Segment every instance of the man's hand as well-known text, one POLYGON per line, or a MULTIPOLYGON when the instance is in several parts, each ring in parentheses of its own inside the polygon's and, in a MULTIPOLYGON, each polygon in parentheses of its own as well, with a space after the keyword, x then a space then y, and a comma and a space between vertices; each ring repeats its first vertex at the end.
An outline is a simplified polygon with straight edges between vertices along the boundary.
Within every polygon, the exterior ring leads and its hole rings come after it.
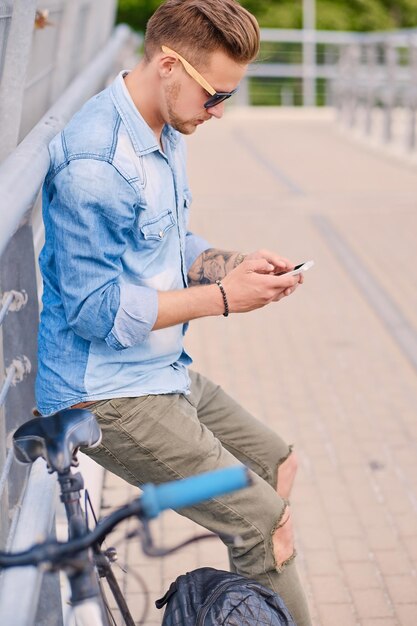
MULTIPOLYGON (((272 263, 264 257, 255 257, 248 255, 243 262, 225 276, 222 281, 227 297, 230 312, 246 312, 260 308, 272 302, 276 302, 294 292, 297 287, 302 281, 302 275, 290 276, 282 275, 278 277, 277 272, 293 269, 293 265, 287 260, 269 253, 272 263)), ((253 255, 262 254, 257 252, 253 255)))
POLYGON ((257 309, 290 295, 304 281, 301 274, 294 276, 276 274, 293 269, 294 265, 286 259, 266 250, 261 250, 246 256, 236 252, 223 252, 216 249, 209 249, 199 256, 189 272, 190 288, 176 291, 158 291, 158 315, 152 330, 157 330, 202 317, 217 315, 224 313, 224 304, 222 294, 215 281, 220 279, 225 290, 230 312, 246 312, 257 309))

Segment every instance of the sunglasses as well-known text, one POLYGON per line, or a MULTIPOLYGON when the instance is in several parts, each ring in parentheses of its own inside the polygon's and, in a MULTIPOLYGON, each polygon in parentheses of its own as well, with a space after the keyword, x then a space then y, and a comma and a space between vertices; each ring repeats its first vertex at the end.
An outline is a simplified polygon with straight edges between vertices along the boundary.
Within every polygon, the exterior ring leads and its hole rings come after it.
POLYGON ((180 61, 185 70, 206 92, 210 94, 210 98, 203 104, 206 109, 213 107, 231 97, 237 90, 237 88, 230 92, 217 92, 204 78, 195 68, 178 53, 163 45, 161 50, 165 53, 174 56, 180 61))

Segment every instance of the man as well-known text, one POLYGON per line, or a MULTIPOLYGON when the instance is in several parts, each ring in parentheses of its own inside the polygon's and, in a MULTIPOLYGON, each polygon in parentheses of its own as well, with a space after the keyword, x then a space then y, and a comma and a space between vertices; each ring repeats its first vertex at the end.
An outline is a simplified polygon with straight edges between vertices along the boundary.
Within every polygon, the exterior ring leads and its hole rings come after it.
POLYGON ((205 240, 187 231, 190 196, 186 174, 183 135, 194 133, 198 125, 223 115, 224 101, 233 94, 259 47, 259 29, 255 19, 234 0, 166 0, 148 22, 143 60, 130 72, 122 72, 110 87, 90 100, 50 145, 51 165, 44 184, 43 200, 46 242, 39 260, 45 284, 39 338, 38 406, 43 415, 71 406, 88 407, 96 414, 103 433, 102 445, 88 453, 102 465, 137 486, 149 481, 158 483, 242 462, 254 470, 254 487, 184 511, 186 515, 215 532, 242 535, 244 545, 230 548, 232 566, 241 574, 254 578, 282 595, 299 626, 311 624, 293 560, 295 556, 288 499, 297 464, 289 446, 240 407, 217 386, 187 368, 191 362, 182 345, 188 321, 200 317, 250 311, 290 295, 303 280, 298 276, 276 276, 294 267, 287 259, 266 250, 246 255, 213 249, 205 240))

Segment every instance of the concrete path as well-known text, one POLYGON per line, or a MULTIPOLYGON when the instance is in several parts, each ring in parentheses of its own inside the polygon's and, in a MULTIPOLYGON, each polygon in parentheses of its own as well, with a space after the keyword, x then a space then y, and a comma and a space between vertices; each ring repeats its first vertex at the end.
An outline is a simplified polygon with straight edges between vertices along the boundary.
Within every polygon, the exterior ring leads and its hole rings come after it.
MULTIPOLYGON (((259 418, 295 444, 301 465, 292 500, 299 556, 298 563, 309 599, 315 626, 416 626, 417 618, 417 170, 351 142, 338 131, 329 112, 231 109, 222 121, 211 121, 189 138, 189 174, 194 197, 191 227, 220 248, 248 251, 263 247, 275 250, 297 262, 314 258, 316 266, 305 275, 305 283, 291 298, 251 314, 194 321, 186 340, 196 368, 217 381, 259 418)), ((136 542, 131 542, 120 559, 145 579, 153 603, 180 573, 205 565, 227 569, 226 553, 220 542, 199 542, 165 559, 145 559, 136 542)), ((173 512, 154 523, 155 540, 170 545, 201 531, 173 512)), ((107 474, 103 513, 133 496, 136 491, 107 474)), ((139 582, 132 578, 125 588, 139 616, 145 602, 139 582)), ((159 625, 162 617, 152 606, 146 624, 159 625)))

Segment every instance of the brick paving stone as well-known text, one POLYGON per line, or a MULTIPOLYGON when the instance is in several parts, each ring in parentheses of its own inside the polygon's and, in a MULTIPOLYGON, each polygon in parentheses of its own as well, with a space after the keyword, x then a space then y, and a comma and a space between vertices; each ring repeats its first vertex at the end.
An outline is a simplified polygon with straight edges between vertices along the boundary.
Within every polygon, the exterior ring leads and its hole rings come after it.
POLYGON ((407 554, 403 549, 398 550, 387 550, 375 551, 375 560, 378 566, 384 575, 393 575, 410 574, 412 570, 412 564, 407 554))
POLYGON ((390 511, 397 514, 401 514, 408 513, 411 508, 410 498, 407 492, 401 488, 401 485, 397 479, 387 476, 382 485, 381 483, 381 489, 384 494, 390 511))
POLYGON ((400 605, 396 607, 396 613, 398 617, 401 626, 414 626, 417 622, 417 602, 411 603, 413 604, 408 604, 400 605))
POLYGON ((383 549, 384 550, 397 550, 400 546, 400 540, 395 528, 387 524, 386 525, 370 526, 366 529, 368 545, 373 550, 383 549))
POLYGON ((350 599, 346 584, 340 575, 334 575, 312 576, 310 579, 315 599, 319 606, 323 604, 345 604, 349 603, 350 599))
POLYGON ((382 521, 386 519, 387 512, 387 508, 384 503, 367 503, 358 509, 357 516, 360 520, 362 524, 368 527, 376 527, 380 526, 382 521))
POLYGON ((322 626, 358 626, 358 622, 353 608, 350 604, 323 604, 318 608, 322 626))
POLYGON ((398 617, 399 622, 401 626, 415 626, 417 618, 417 602, 410 604, 401 604, 396 607, 396 613, 398 617))
POLYGON ((368 589, 364 590, 352 589, 351 591, 354 601, 356 607, 360 616, 366 618, 393 617, 394 613, 390 600, 380 589, 368 589))
POLYGON ((413 603, 413 602, 417 601, 417 582, 415 574, 413 575, 393 575, 385 576, 384 580, 388 590, 391 599, 394 605, 413 603))
POLYGON ((343 568, 348 585, 350 589, 357 589, 361 590, 372 589, 378 589, 381 585, 381 577, 380 573, 375 565, 371 560, 367 562, 356 563, 344 563, 343 568))
POLYGON ((302 499, 304 498, 297 492, 297 497, 292 500, 292 510, 294 515, 297 516, 297 510, 302 510, 302 517, 300 517, 299 523, 306 527, 309 526, 315 527, 321 529, 328 525, 328 520, 323 510, 323 508, 317 498, 309 501, 302 499))
POLYGON ((316 525, 307 524, 303 524, 303 540, 307 546, 308 545, 310 550, 327 550, 333 548, 333 539, 329 532, 328 528, 316 525))
POLYGON ((344 538, 361 538, 364 533, 364 529, 358 520, 356 515, 329 515, 327 521, 329 527, 333 536, 333 537, 344 538))
POLYGON ((340 564, 334 551, 335 550, 312 550, 308 549, 306 552, 306 566, 310 575, 313 576, 319 576, 330 575, 337 576, 340 572, 340 564))
POLYGON ((368 561, 369 557, 370 551, 367 541, 363 538, 358 539, 354 538, 344 538, 335 540, 335 547, 340 559, 344 562, 359 562, 368 561))
POLYGON ((403 537, 402 541, 402 545, 405 547, 407 554, 414 563, 416 566, 417 564, 417 544, 416 535, 412 536, 403 537))
POLYGON ((352 515, 354 508, 353 504, 349 502, 349 499, 346 494, 342 488, 337 491, 327 492, 325 486, 323 485, 320 490, 322 494, 323 498, 323 507, 327 514, 335 513, 341 515, 352 515))
POLYGON ((417 542, 417 514, 409 512, 411 513, 401 514, 403 515, 397 515, 395 519, 395 523, 399 533, 400 537, 409 537, 413 540, 417 542))

